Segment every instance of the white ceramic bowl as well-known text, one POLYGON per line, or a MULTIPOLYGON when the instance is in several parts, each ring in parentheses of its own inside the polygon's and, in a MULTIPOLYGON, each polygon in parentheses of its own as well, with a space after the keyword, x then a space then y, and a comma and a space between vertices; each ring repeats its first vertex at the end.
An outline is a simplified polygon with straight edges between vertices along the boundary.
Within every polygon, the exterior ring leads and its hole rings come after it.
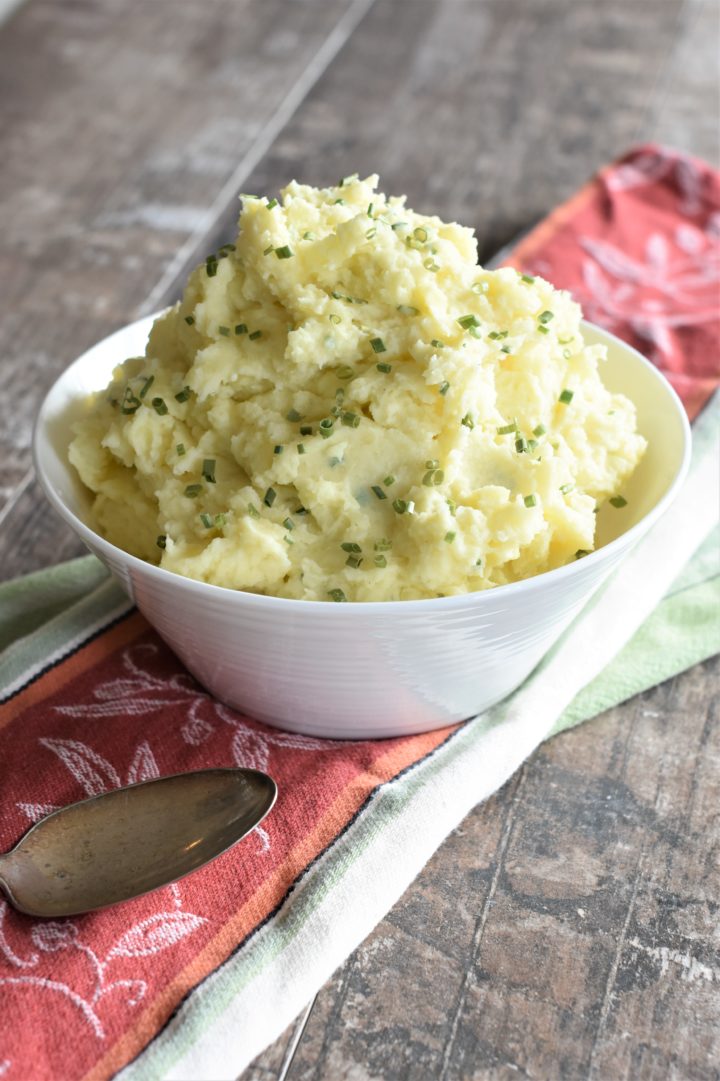
POLYGON ((114 575, 153 626, 199 681, 222 701, 269 724, 307 734, 337 738, 388 737, 424 731, 473 716, 509 694, 523 680, 625 554, 669 506, 688 468, 691 435, 684 411, 669 383, 637 352, 604 331, 585 323, 585 339, 609 347, 603 378, 608 388, 625 393, 637 404, 639 429, 649 442, 648 450, 626 490, 628 507, 602 510, 598 516, 598 549, 589 556, 558 569, 521 582, 463 596, 412 601, 342 604, 293 600, 244 593, 191 580, 142 562, 106 541, 91 529, 90 498, 67 461, 70 427, 86 394, 107 386, 114 366, 129 356, 142 354, 154 316, 120 330, 85 353, 59 377, 44 401, 34 431, 35 467, 49 501, 114 575))

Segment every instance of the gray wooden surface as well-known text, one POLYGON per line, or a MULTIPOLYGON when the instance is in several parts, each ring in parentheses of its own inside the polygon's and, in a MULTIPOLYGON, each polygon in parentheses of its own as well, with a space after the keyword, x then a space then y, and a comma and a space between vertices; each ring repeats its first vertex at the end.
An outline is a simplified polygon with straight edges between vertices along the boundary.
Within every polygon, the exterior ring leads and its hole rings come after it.
MULTIPOLYGON (((599 165, 637 141, 658 140, 718 160, 716 58, 719 7, 714 0, 151 0, 25 0, 0 27, 0 254, 3 393, 0 400, 0 578, 7 578, 80 553, 80 546, 45 506, 32 475, 29 447, 32 421, 44 391, 75 355, 116 327, 174 297, 192 261, 232 234, 239 190, 274 192, 291 177, 324 184, 350 172, 379 171, 385 190, 407 193, 413 206, 474 225, 485 257, 579 186, 599 165)), ((720 1077, 718 907, 718 663, 711 661, 545 745, 495 797, 477 809, 445 843, 393 911, 320 992, 301 1019, 243 1074, 243 1081, 508 1078, 679 1079, 720 1077)))

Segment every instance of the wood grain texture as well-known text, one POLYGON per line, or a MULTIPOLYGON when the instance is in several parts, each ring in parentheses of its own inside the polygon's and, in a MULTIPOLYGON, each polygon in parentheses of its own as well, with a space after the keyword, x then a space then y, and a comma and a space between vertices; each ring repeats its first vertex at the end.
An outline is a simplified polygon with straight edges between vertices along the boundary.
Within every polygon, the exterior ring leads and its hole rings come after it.
MULTIPOLYGON (((45 388, 73 356, 145 307, 175 299, 190 264, 233 233, 237 213, 236 190, 275 191, 293 176, 321 185, 353 171, 379 172, 386 191, 407 192, 412 205, 476 226, 483 259, 577 188, 597 167, 636 141, 659 139, 717 161, 716 0, 248 0, 28 0, 0 30, 0 211, 2 224, 0 338, 5 393, 0 402, 0 578, 9 577, 79 554, 82 546, 48 510, 28 468, 30 424, 45 388)), ((243 1081, 564 1078, 700 1081, 718 1077, 718 850, 718 662, 699 667, 541 748, 514 778, 450 837, 393 911, 321 991, 312 1009, 244 1072, 243 1081)))
POLYGON ((474 811, 436 854, 403 899, 320 993, 289 1073, 288 1081, 456 1079, 557 1078, 632 1079, 709 1079, 716 1077, 720 1053, 717 981, 720 977, 718 834, 720 780, 715 765, 720 748, 720 664, 714 660, 544 745, 500 793, 474 811))

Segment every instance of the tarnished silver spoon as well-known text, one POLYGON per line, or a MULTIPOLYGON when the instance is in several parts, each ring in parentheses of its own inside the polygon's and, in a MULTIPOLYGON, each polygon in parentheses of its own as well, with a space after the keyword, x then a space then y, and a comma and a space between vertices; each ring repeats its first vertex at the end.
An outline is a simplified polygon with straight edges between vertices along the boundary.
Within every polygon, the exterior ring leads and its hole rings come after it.
POLYGON ((203 866, 239 841, 264 819, 276 800, 277 788, 270 776, 252 769, 225 769, 217 768, 174 775, 125 787, 64 807, 34 825, 8 854, 0 855, 0 885, 17 910, 34 916, 57 917, 79 914, 128 900, 170 883, 203 866))

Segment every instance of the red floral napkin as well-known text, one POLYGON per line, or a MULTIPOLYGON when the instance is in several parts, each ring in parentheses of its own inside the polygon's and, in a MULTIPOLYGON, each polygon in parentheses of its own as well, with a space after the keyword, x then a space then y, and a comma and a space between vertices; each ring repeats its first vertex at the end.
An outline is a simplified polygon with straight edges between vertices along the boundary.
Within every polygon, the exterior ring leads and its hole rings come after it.
POLYGON ((575 196, 555 210, 520 243, 505 263, 546 278, 558 287, 569 290, 582 306, 586 318, 623 338, 652 360, 672 383, 693 419, 720 382, 720 174, 706 163, 670 149, 650 144, 633 149, 620 159, 599 171, 575 196))
MULTIPOLYGON (((284 902, 304 889, 311 872, 329 851, 341 849, 360 817, 376 814, 376 844, 382 844, 382 818, 374 808, 390 783, 453 739, 456 728, 398 740, 346 743, 319 741, 276 731, 223 707, 200 688, 136 611, 128 611, 110 583, 74 607, 83 624, 60 620, 11 646, 0 660, 0 852, 11 848, 32 823, 56 807, 128 783, 185 770, 214 766, 247 765, 267 769, 279 783, 279 803, 260 829, 213 864, 177 884, 110 910, 72 919, 46 921, 20 916, 0 899, 0 1077, 5 1081, 47 1081, 107 1078, 132 1062, 127 1078, 160 1077, 170 1071, 169 1048, 188 1047, 217 1002, 202 990, 223 972, 250 973, 270 938, 295 933, 284 902), (245 971, 236 967, 243 956, 249 960, 245 971)), ((509 262, 573 291, 589 318, 632 342, 668 374, 694 416, 719 382, 717 293, 720 222, 720 181, 708 166, 668 150, 646 145, 601 171, 583 190, 534 229, 509 262)), ((239 1054, 228 1036, 228 1077, 239 1054)))

